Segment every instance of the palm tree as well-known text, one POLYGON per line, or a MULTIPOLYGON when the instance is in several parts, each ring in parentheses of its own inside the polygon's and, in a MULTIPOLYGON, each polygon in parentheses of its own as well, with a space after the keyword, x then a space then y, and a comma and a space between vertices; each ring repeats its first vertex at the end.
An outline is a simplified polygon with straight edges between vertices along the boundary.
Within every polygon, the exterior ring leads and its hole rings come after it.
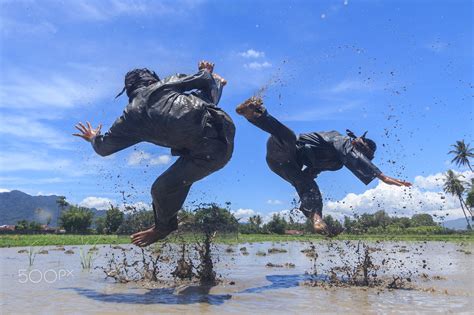
POLYGON ((462 175, 454 173, 452 170, 448 170, 445 176, 445 180, 443 188, 445 192, 457 197, 458 197, 462 209, 467 222, 468 229, 472 229, 467 216, 466 211, 470 213, 472 218, 472 213, 465 203, 462 196, 465 190, 462 180, 458 177, 462 177, 462 175))
POLYGON ((471 178, 471 181, 472 182, 468 183, 469 192, 468 190, 466 201, 466 205, 470 207, 469 208, 472 214, 472 210, 474 207, 474 178, 471 178))
POLYGON ((249 218, 249 223, 254 226, 255 226, 257 231, 260 229, 260 225, 262 224, 262 217, 259 215, 254 215, 249 218))
POLYGON ((56 202, 58 206, 57 220, 56 223, 58 229, 59 227, 59 220, 61 212, 63 212, 65 208, 66 208, 70 205, 69 204, 66 200, 66 197, 62 196, 59 196, 56 201, 56 202))
POLYGON ((450 154, 454 154, 454 157, 451 162, 456 164, 458 166, 463 166, 467 165, 472 172, 473 170, 469 159, 474 157, 474 149, 470 148, 470 145, 465 143, 464 140, 460 140, 462 141, 456 141, 456 144, 450 146, 454 147, 455 148, 447 153, 450 154))

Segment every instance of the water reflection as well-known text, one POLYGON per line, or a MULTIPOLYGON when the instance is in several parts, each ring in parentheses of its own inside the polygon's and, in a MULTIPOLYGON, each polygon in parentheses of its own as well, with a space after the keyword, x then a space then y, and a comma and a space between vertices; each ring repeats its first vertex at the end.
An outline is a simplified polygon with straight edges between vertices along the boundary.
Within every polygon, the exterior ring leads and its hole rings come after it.
POLYGON ((266 278, 267 281, 271 282, 271 284, 259 287, 249 288, 238 293, 260 293, 268 290, 281 289, 291 288, 299 286, 299 283, 303 281, 313 280, 326 281, 328 277, 323 275, 299 274, 294 275, 267 275, 266 278))
MULTIPOLYGON (((145 294, 131 293, 122 293, 106 294, 91 289, 75 288, 62 288, 65 289, 70 289, 87 298, 103 302, 137 304, 177 304, 184 305, 198 303, 207 303, 213 305, 220 305, 232 298, 232 295, 226 294, 208 294, 213 286, 189 286, 177 292, 175 287, 150 289, 145 294)), ((306 274, 297 274, 293 275, 270 275, 266 276, 266 280, 272 283, 271 284, 263 286, 246 289, 237 293, 260 293, 269 290, 293 288, 299 286, 299 282, 310 280, 318 280, 323 281, 327 280, 327 276, 322 275, 318 276, 306 274)))
POLYGON ((149 289, 145 294, 131 293, 122 293, 106 294, 94 290, 79 288, 64 288, 74 290, 79 294, 87 298, 103 302, 134 304, 178 304, 183 305, 199 303, 207 303, 213 305, 220 305, 233 296, 227 294, 223 295, 217 295, 209 294, 209 292, 212 287, 208 286, 190 286, 176 293, 174 287, 168 288, 149 289))

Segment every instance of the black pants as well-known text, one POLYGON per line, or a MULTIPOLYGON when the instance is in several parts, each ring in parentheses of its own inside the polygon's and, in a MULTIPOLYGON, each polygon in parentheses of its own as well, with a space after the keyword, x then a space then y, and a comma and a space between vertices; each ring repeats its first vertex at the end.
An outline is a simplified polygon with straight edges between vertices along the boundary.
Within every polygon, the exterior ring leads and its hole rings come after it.
POLYGON ((297 154, 296 137, 295 133, 272 116, 266 112, 256 120, 250 122, 261 129, 271 134, 267 144, 267 153, 266 157, 267 163, 272 171, 277 174, 295 187, 300 199, 300 209, 308 218, 310 214, 315 212, 321 215, 323 206, 321 194, 319 189, 311 174, 302 170, 303 165, 299 162, 297 154))
POLYGON ((153 201, 153 206, 155 213, 155 224, 158 229, 173 230, 177 228, 177 213, 181 208, 186 198, 193 183, 200 180, 223 167, 230 160, 233 150, 235 127, 230 117, 224 112, 217 108, 209 108, 208 111, 211 117, 206 126, 202 134, 196 134, 192 139, 188 139, 189 145, 172 150, 172 153, 180 156, 175 163, 166 170, 154 183, 151 190, 153 201))

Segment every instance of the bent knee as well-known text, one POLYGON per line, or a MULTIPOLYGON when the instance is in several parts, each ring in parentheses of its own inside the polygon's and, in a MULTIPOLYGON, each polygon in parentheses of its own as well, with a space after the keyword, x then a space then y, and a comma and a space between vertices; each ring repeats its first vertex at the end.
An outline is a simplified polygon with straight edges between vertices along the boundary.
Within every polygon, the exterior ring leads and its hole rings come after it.
POLYGON ((228 163, 232 156, 233 150, 233 144, 225 144, 221 146, 211 154, 207 156, 208 160, 208 166, 212 172, 220 169, 222 168, 228 163))

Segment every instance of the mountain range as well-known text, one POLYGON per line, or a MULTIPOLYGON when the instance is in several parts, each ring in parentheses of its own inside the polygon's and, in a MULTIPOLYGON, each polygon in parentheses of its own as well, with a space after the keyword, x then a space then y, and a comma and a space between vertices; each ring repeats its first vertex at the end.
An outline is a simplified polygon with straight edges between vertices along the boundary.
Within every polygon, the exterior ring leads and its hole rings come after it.
MULTIPOLYGON (((57 226, 58 215, 60 214, 61 210, 57 203, 59 196, 54 195, 44 196, 33 196, 17 190, 11 190, 13 191, 0 193, 0 225, 15 225, 19 220, 35 221, 45 225, 49 221, 51 226, 57 226)), ((92 208, 91 210, 96 217, 105 215, 105 211, 103 211, 92 208)))

